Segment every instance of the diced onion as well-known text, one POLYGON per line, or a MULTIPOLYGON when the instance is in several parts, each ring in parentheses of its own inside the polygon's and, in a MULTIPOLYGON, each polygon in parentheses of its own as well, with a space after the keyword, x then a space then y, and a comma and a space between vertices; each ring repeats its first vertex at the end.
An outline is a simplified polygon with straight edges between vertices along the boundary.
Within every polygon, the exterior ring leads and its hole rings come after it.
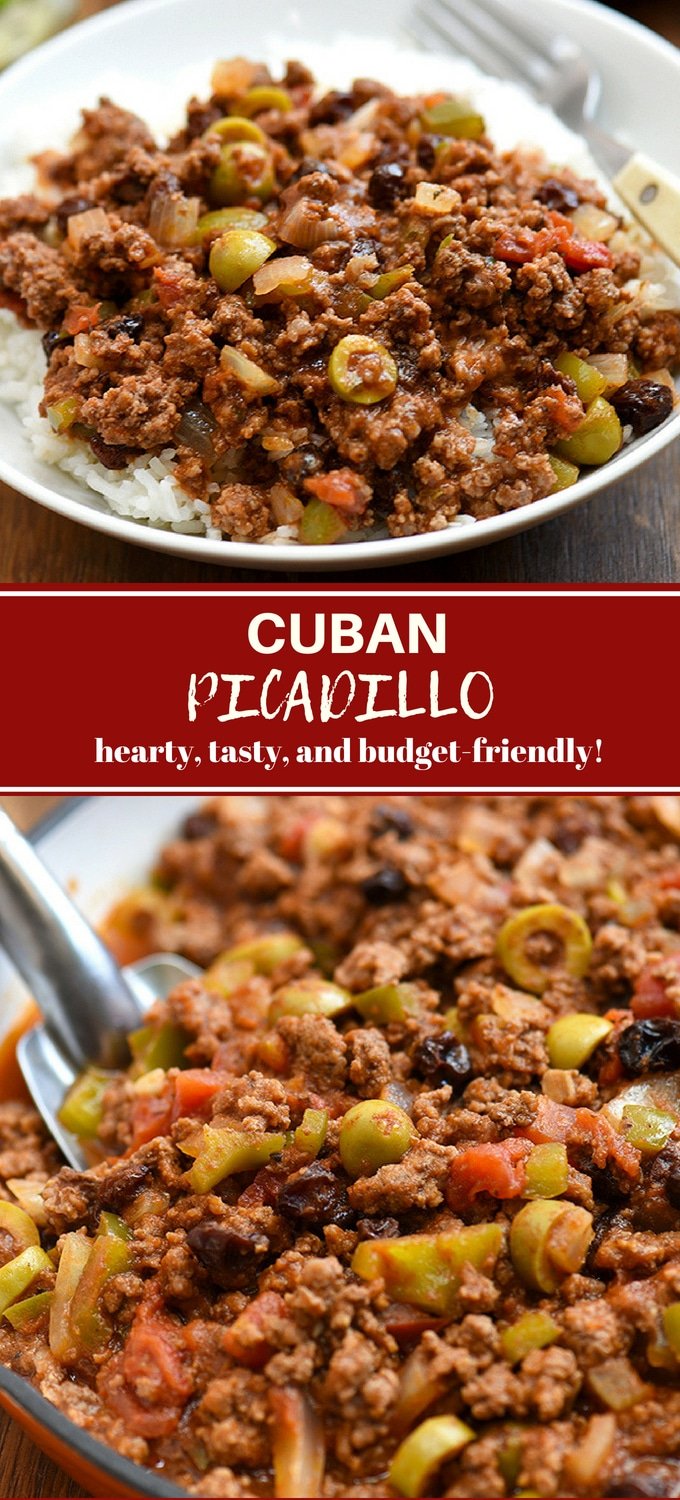
POLYGON ((604 1469, 611 1457, 616 1439, 617 1427, 616 1417, 611 1412, 591 1417, 585 1432, 579 1439, 578 1446, 568 1454, 565 1466, 570 1481, 586 1492, 591 1491, 596 1485, 599 1489, 604 1469))
POLYGON ((92 346, 91 335, 84 333, 80 333, 75 336, 74 341, 74 353, 76 362, 81 366, 94 369, 98 368, 98 362, 92 350, 92 346))
POLYGON ((604 354, 604 355, 589 356, 588 363, 606 378, 607 384, 604 393, 606 395, 619 388, 629 380, 629 362, 626 354, 604 354))
POLYGON ((69 217, 68 222, 67 237, 70 246, 77 252, 84 241, 97 234, 109 232, 109 220, 104 208, 94 208, 69 217))
POLYGON ((284 214, 279 225, 278 235, 283 241, 301 249, 312 250, 326 242, 343 238, 342 229, 336 221, 328 215, 321 217, 318 211, 319 206, 308 199, 300 198, 284 214))
POLYGON ((149 218, 149 233, 158 244, 167 248, 181 248, 195 243, 196 230, 200 214, 200 198, 187 198, 177 193, 165 193, 157 192, 153 198, 149 218))
POLYGON ((302 503, 284 484, 275 484, 270 491, 270 499, 273 518, 277 525, 294 525, 298 523, 302 516, 304 508, 302 503))
POLYGON ((257 73, 257 66, 251 61, 242 57, 236 57, 231 59, 218 61, 215 66, 211 78, 211 87, 213 95, 218 98, 230 98, 245 93, 253 83, 257 73))
POLYGON ((309 282, 314 269, 311 262, 305 256, 290 256, 276 259, 260 267, 253 276, 254 291, 259 295, 266 295, 278 289, 285 295, 301 290, 309 282))
POLYGON ((610 240, 619 227, 619 219, 610 213, 590 203, 582 203, 576 209, 571 216, 575 227, 580 235, 584 238, 606 243, 610 240))
POLYGON ((454 212, 460 207, 461 201, 460 195, 455 189, 436 183, 422 182, 416 187, 415 202, 417 207, 420 211, 437 216, 443 216, 454 212))
POLYGON ((672 795, 660 795, 650 797, 650 806, 661 825, 676 837, 680 837, 680 797, 672 795))
POLYGON ((273 1387, 269 1396, 274 1422, 272 1442, 274 1475, 274 1492, 276 1497, 296 1497, 300 1500, 318 1496, 322 1490, 325 1465, 325 1453, 323 1429, 319 1418, 312 1406, 309 1397, 297 1387, 283 1388, 273 1387))
POLYGON ((183 414, 177 430, 177 435, 180 441, 202 457, 209 460, 215 459, 215 451, 211 434, 216 425, 214 418, 208 409, 201 402, 195 406, 187 408, 183 414))
POLYGON ((221 364, 223 369, 233 374, 248 388, 260 395, 266 395, 271 394, 278 390, 278 382, 254 362, 249 359, 231 345, 223 348, 221 355, 221 364))
POLYGON ((588 1373, 588 1384, 592 1391, 603 1404, 615 1412, 624 1411, 650 1396, 650 1387, 642 1381, 628 1358, 624 1357, 609 1358, 588 1373))

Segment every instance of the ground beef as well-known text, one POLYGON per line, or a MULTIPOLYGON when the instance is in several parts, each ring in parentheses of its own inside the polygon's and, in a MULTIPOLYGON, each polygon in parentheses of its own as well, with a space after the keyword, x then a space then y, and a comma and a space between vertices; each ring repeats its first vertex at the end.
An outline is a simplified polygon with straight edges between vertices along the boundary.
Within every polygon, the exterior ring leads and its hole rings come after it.
MULTIPOLYGON (((497 152, 488 136, 460 140, 427 130, 427 97, 401 97, 373 82, 322 97, 307 69, 295 63, 276 86, 265 67, 238 59, 233 77, 260 79, 253 87, 283 87, 287 106, 256 110, 264 180, 251 182, 237 149, 225 188, 219 129, 226 114, 249 108, 236 81, 208 97, 189 100, 184 128, 161 150, 143 121, 106 98, 87 111, 67 154, 47 150, 38 160, 38 191, 0 204, 0 299, 54 341, 41 411, 73 400, 77 418, 65 430, 110 468, 122 468, 139 453, 169 455, 183 489, 209 506, 211 521, 227 539, 265 541, 283 525, 294 540, 310 500, 340 539, 350 527, 369 533, 382 524, 394 536, 439 530, 463 514, 484 520, 555 493, 552 454, 580 425, 586 411, 572 379, 559 369, 560 355, 630 354, 644 377, 680 363, 680 316, 646 302, 644 257, 623 222, 609 245, 584 240, 572 217, 582 203, 606 206, 598 185, 545 162, 538 151, 497 152), (263 212, 262 229, 283 257, 296 256, 299 282, 266 287, 250 277, 238 287, 211 254, 221 225, 204 219, 227 198, 263 212), (114 334, 121 319, 141 318, 153 337, 141 337, 135 362, 114 334), (342 342, 348 338, 368 340, 381 372, 375 391, 355 361, 368 358, 342 342), (357 399, 335 367, 345 354, 370 399, 357 399), (202 434, 191 431, 196 410, 201 413, 202 434)), ((656 425, 669 413, 660 406, 647 418, 656 425)))
MULTIPOLYGON (((8 1194, 30 1203, 49 1259, 32 1289, 50 1291, 64 1256, 103 1255, 103 1230, 129 1234, 98 1294, 97 1350, 81 1345, 75 1313, 67 1352, 55 1356, 45 1316, 25 1329, 0 1328, 0 1358, 80 1425, 193 1494, 268 1496, 293 1443, 305 1457, 323 1433, 325 1460, 300 1482, 323 1497, 396 1495, 387 1475, 398 1444, 423 1420, 456 1414, 473 1432, 468 1445, 434 1474, 431 1491, 464 1499, 528 1490, 547 1496, 674 1493, 680 1427, 680 1396, 666 1309, 680 1301, 680 1176, 676 1130, 663 1149, 642 1153, 611 1120, 609 1109, 621 1088, 668 1085, 649 1048, 680 1025, 675 888, 680 873, 673 805, 636 797, 217 798, 189 817, 159 858, 155 881, 112 911, 104 931, 122 960, 165 946, 201 955, 209 974, 180 986, 147 1017, 182 1064, 142 1073, 140 1058, 106 1088, 92 1168, 60 1170, 35 1114, 23 1103, 0 1105, 0 1169, 8 1194), (547 981, 539 997, 500 963, 497 934, 509 917, 536 902, 565 906, 586 920, 594 943, 585 974, 568 973, 554 943, 539 930, 530 951, 547 981), (519 1216, 532 1207, 528 1163, 545 1144, 560 1147, 563 1190, 549 1201, 557 1219, 543 1251, 556 1269, 546 1281, 540 1255, 523 1264, 517 1241, 519 1216), (612 1030, 580 1068, 555 1068, 549 1032, 557 1017, 586 1011, 608 1016, 612 1030), (384 1123, 380 1162, 356 1161, 344 1120, 351 1108, 384 1123), (617 1413, 597 1393, 610 1378, 632 1382, 634 1404, 617 1413), (517 1350, 515 1329, 529 1312, 552 1341, 517 1350), (576 1477, 597 1436, 607 1438, 590 1481, 576 1477), (402 1132, 389 1150, 388 1120, 402 1132)), ((0 1231, 0 1266, 16 1256, 11 1223, 0 1231)))

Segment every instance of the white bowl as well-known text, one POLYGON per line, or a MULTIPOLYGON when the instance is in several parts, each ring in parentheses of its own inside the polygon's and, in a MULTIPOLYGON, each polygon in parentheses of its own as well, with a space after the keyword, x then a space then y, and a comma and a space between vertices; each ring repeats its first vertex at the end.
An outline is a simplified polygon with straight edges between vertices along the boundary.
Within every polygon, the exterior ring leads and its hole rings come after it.
MULTIPOLYGON (((339 33, 397 41, 403 34, 410 0, 345 0, 341 8, 332 0, 300 0, 294 5, 268 0, 241 7, 232 0, 130 0, 50 41, 0 77, 0 176, 17 157, 17 120, 31 116, 35 125, 45 125, 41 139, 49 146, 54 107, 67 94, 75 119, 80 105, 94 102, 93 83, 104 69, 141 75, 153 89, 167 88, 174 75, 238 52, 257 56, 278 43, 288 56, 305 56, 305 44, 330 44, 339 33)), ((52 510, 113 537, 167 553, 223 565, 282 570, 356 569, 409 563, 494 542, 559 515, 627 477, 680 435, 680 409, 666 425, 631 446, 602 470, 595 471, 568 490, 498 517, 416 537, 315 547, 223 542, 156 529, 113 515, 103 502, 61 471, 37 461, 14 413, 0 406, 0 479, 52 510)), ((600 122, 619 136, 673 168, 680 131, 680 52, 637 24, 591 0, 541 0, 541 25, 570 35, 599 62, 604 88, 600 122)), ((519 14, 535 19, 535 0, 513 0, 519 14)), ((362 47, 356 42, 356 72, 363 71, 362 47)), ((437 82, 437 59, 432 59, 433 84, 437 82)), ((144 115, 143 97, 134 106, 144 115)))

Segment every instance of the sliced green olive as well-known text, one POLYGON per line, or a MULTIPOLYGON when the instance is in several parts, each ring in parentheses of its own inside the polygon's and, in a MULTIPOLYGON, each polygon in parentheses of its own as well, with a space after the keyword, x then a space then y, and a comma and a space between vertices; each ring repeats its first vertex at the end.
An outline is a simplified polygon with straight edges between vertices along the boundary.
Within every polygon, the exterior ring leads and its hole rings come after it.
POLYGON ((565 1145, 557 1142, 549 1142, 534 1146, 525 1163, 525 1174, 526 1182, 524 1196, 531 1199, 537 1198, 548 1199, 556 1197, 565 1192, 568 1185, 568 1159, 565 1145))
POLYGON ((534 1290, 549 1293, 555 1293, 564 1277, 580 1269, 592 1238, 592 1215, 578 1206, 558 1201, 537 1199, 524 1205, 514 1218, 510 1232, 510 1253, 516 1272, 525 1285, 534 1290))
POLYGON ((547 1044, 550 1063, 553 1068, 572 1070, 580 1069, 591 1056, 599 1044, 612 1031, 612 1023, 603 1017, 593 1014, 576 1012, 558 1018, 549 1029, 547 1036, 547 1044))
POLYGON ((211 974, 215 964, 252 964, 253 972, 259 975, 270 976, 278 967, 305 949, 302 940, 293 933, 285 932, 264 934, 260 937, 244 942, 224 952, 218 958, 206 973, 211 974))
POLYGON ((8 1234, 19 1252, 40 1244, 40 1235, 37 1227, 30 1215, 17 1205, 5 1200, 0 1200, 0 1232, 8 1234))
POLYGON ((577 482, 580 476, 580 469, 575 465, 550 454, 549 461, 555 477, 555 483, 553 493, 569 488, 577 482))
POLYGON ((484 117, 474 110, 468 102, 450 96, 433 104, 424 110, 420 117, 423 128, 431 134, 470 139, 477 139, 484 135, 486 128, 484 117))
POLYGON ((258 231, 238 229, 232 229, 218 238, 213 244, 210 252, 209 267, 212 276, 221 290, 229 293, 237 290, 269 259, 276 249, 275 242, 258 231))
POLYGON ((211 202, 218 206, 238 205, 255 196, 265 203, 273 196, 276 188, 275 178, 270 156, 264 147, 255 142, 240 141, 228 144, 222 150, 220 160, 211 177, 209 187, 209 197, 211 202))
POLYGON ((296 1147, 311 1157, 315 1159, 325 1142, 328 1123, 328 1110, 307 1108, 304 1112, 301 1124, 295 1131, 294 1142, 296 1147))
POLYGON ((293 107, 293 101, 290 94, 284 89, 280 87, 265 85, 258 85, 250 88, 238 101, 238 107, 245 116, 249 117, 265 111, 274 110, 284 113, 290 112, 293 107))
POLYGON ((589 405, 583 420, 571 436, 560 441, 556 446, 556 454, 561 458, 578 465, 599 466, 609 461, 621 448, 623 437, 621 422, 614 407, 602 397, 598 397, 589 405))
POLYGON ((407 1152, 416 1134, 415 1127, 406 1112, 397 1106, 378 1099, 368 1099, 360 1102, 348 1110, 342 1120, 339 1138, 339 1152, 345 1170, 354 1178, 371 1175, 384 1165, 399 1162, 407 1152))
POLYGON ((533 1350, 548 1346, 558 1338, 560 1333, 560 1327, 549 1314, 541 1311, 529 1311, 501 1333, 500 1338, 503 1355, 512 1364, 522 1361, 533 1350))
POLYGON ((277 992, 269 1007, 268 1018, 269 1025, 274 1024, 282 1017, 292 1015, 299 1016, 308 1014, 333 1018, 347 1011, 352 1006, 352 998, 348 991, 330 981, 316 980, 305 983, 287 985, 277 992))
POLYGON ((330 545, 340 540, 346 533, 348 529, 346 522, 336 508, 317 498, 313 498, 306 505, 298 527, 298 540, 305 545, 330 545))
POLYGON ((399 1446, 390 1466, 388 1477, 390 1485, 403 1497, 417 1497, 431 1492, 430 1482, 442 1464, 451 1460, 476 1436, 473 1430, 454 1416, 444 1415, 430 1418, 421 1423, 399 1446))
POLYGON ((621 1124, 628 1143, 645 1154, 653 1155, 662 1151, 677 1125, 677 1118, 656 1108, 630 1103, 623 1106, 621 1117, 621 1124))
POLYGON ((396 363, 386 347, 374 339, 363 335, 347 335, 335 346, 328 365, 328 374, 331 385, 336 394, 349 403, 363 405, 372 405, 385 399, 393 394, 398 384, 398 371, 396 363))
POLYGON ((564 352, 554 363, 554 368, 574 381, 580 399, 586 406, 604 393, 607 385, 606 378, 594 367, 571 352, 564 352))
POLYGON ((378 986, 353 996, 353 1005, 365 1019, 380 1025, 388 1025, 393 1022, 402 1022, 409 1016, 417 1014, 420 1009, 418 990, 413 985, 395 983, 378 986))
POLYGON ((532 993, 540 994, 546 989, 555 970, 562 970, 572 977, 581 979, 588 969, 592 947, 591 935, 583 918, 572 909, 556 903, 545 903, 528 907, 508 918, 501 929, 497 942, 497 955, 502 966, 519 987, 532 993), (546 965, 532 957, 529 945, 531 940, 544 935, 555 940, 560 950, 560 957, 554 965, 552 961, 546 965))
POLYGON ((265 214, 241 205, 236 207, 217 209, 204 214, 198 221, 195 234, 195 242, 200 245, 210 239, 233 229, 258 230, 265 228, 268 222, 265 214))
POLYGON ((267 138, 263 130, 252 120, 243 116, 233 115, 221 119, 210 125, 204 133, 204 139, 218 138, 225 144, 240 141, 250 141, 265 146, 267 142, 267 138))

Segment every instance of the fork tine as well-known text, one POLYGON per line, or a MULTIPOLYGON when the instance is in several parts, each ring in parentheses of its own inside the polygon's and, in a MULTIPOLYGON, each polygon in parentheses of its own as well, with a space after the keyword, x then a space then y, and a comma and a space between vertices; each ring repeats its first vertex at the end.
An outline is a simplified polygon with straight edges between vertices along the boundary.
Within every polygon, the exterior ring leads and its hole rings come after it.
POLYGON ((435 51, 441 51, 442 43, 448 48, 467 57, 483 71, 507 79, 517 78, 515 69, 503 61, 497 51, 488 47, 468 26, 449 15, 444 19, 434 13, 429 0, 417 0, 410 17, 410 28, 415 39, 435 51))
POLYGON ((526 80, 531 86, 545 88, 555 72, 554 64, 537 49, 533 39, 530 45, 511 30, 505 20, 501 20, 494 6, 493 12, 487 1, 485 9, 467 0, 420 0, 420 8, 448 39, 459 45, 459 38, 464 32, 466 40, 466 49, 471 56, 473 44, 479 57, 481 50, 488 59, 492 59, 491 71, 502 72, 502 76, 526 80))

